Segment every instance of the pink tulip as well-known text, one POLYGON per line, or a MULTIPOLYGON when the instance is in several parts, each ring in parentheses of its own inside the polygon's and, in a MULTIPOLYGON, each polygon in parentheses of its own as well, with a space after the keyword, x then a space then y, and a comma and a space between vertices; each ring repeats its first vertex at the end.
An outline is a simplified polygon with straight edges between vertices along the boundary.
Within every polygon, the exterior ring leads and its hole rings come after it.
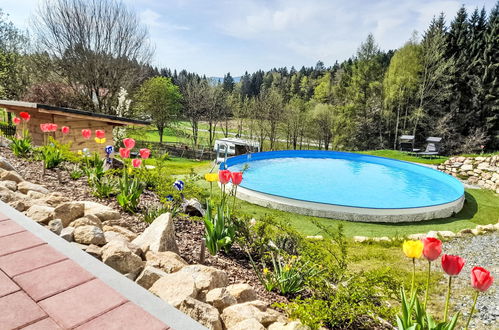
POLYGON ((127 138, 123 139, 123 142, 126 148, 131 149, 135 146, 135 140, 132 138, 127 138))
POLYGON ((13 123, 16 125, 18 125, 21 121, 21 119, 17 117, 14 117, 13 119, 13 123))
POLYGON ((82 129, 82 135, 85 139, 89 139, 91 137, 92 133, 93 132, 89 129, 82 129))
POLYGON ((140 167, 140 166, 142 162, 142 160, 138 158, 136 158, 132 160, 132 166, 136 168, 140 167))
POLYGON ((68 134, 70 130, 68 126, 64 126, 61 128, 61 132, 64 134, 68 134))
POLYGON ((50 132, 54 132, 57 131, 58 125, 53 123, 50 123, 49 126, 49 130, 50 132))
POLYGON ((105 137, 105 131, 103 130, 96 130, 95 133, 96 137, 100 139, 106 138, 105 137))
POLYGON ((129 158, 130 156, 130 149, 126 148, 120 148, 119 151, 121 157, 124 158, 129 158))
POLYGON ((151 151, 149 149, 145 148, 141 149, 139 151, 140 156, 142 159, 146 159, 150 157, 150 155, 151 151))

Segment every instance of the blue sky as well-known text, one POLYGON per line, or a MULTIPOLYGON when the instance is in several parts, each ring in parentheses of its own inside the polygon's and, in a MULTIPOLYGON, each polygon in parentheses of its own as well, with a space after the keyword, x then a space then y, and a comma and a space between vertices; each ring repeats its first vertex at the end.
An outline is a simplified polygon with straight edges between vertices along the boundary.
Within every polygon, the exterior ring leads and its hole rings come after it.
MULTIPOLYGON (((231 0, 123 0, 138 12, 143 23, 149 27, 150 35, 156 49, 153 65, 175 69, 185 69, 209 76, 222 76, 228 71, 234 76, 260 69, 267 70, 274 67, 313 65, 320 59, 327 65, 332 65, 337 60, 341 61, 350 57, 371 31, 382 49, 392 49, 400 47, 411 35, 413 31, 423 32, 434 15, 444 11, 449 22, 461 5, 465 5, 469 11, 484 5, 488 12, 495 4, 495 0, 380 0, 231 0)), ((0 6, 17 26, 27 28, 39 0, 2 0, 0 6)))

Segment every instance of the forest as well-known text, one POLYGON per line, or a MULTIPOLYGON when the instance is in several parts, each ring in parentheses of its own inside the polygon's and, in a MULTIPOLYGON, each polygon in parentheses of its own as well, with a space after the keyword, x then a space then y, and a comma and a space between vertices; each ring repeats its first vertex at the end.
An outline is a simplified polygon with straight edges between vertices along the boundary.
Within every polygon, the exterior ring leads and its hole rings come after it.
MULTIPOLYGON (((334 64, 328 66, 320 60, 314 67, 286 67, 244 74, 237 84, 228 72, 220 84, 200 74, 168 68, 158 68, 151 65, 153 50, 148 39, 147 27, 141 25, 136 14, 129 12, 116 26, 114 13, 101 13, 96 6, 91 14, 97 20, 80 25, 70 24, 69 20, 89 8, 81 5, 81 1, 60 0, 57 6, 42 5, 29 33, 20 30, 10 22, 7 13, 0 12, 0 98, 22 100, 151 120, 160 132, 180 121, 188 121, 192 129, 192 144, 197 146, 200 122, 208 124, 210 145, 220 129, 227 136, 232 129, 242 136, 257 140, 271 150, 286 147, 290 149, 301 149, 312 144, 324 150, 354 150, 397 149, 401 134, 416 135, 416 143, 422 144, 429 135, 443 137, 443 153, 450 154, 499 150, 499 17, 499 1, 490 12, 477 8, 469 13, 463 6, 450 21, 437 13, 425 31, 415 33, 397 50, 381 50, 371 33, 359 46, 356 53, 343 62, 326 59, 334 64), (109 36, 101 41, 98 36, 109 36), (62 29, 53 29, 61 23, 62 29)), ((126 10, 121 3, 115 2, 116 13, 126 10)))

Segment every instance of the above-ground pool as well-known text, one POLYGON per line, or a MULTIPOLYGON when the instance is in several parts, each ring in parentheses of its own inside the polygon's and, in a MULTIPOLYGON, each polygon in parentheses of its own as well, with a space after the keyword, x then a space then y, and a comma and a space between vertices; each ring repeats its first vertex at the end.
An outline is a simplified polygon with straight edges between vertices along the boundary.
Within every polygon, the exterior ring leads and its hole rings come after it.
POLYGON ((221 168, 227 167, 230 171, 240 171, 247 167, 244 173, 244 179, 237 192, 239 198, 264 206, 302 214, 356 221, 391 222, 417 221, 448 217, 461 210, 464 200, 464 189, 462 184, 455 178, 437 170, 411 163, 381 157, 352 153, 305 150, 307 151, 280 151, 256 153, 229 158, 226 162, 221 164, 221 168))

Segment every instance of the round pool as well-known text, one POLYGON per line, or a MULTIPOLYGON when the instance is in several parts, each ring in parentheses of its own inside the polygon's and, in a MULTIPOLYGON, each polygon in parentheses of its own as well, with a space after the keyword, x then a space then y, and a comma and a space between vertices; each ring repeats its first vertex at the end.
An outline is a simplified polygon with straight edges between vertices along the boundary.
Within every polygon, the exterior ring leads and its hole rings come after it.
POLYGON ((464 199, 464 189, 462 184, 453 177, 431 168, 411 163, 381 157, 352 153, 305 150, 307 151, 285 151, 263 152, 229 158, 226 162, 221 164, 221 168, 227 167, 231 171, 244 171, 244 179, 238 190, 238 197, 259 205, 309 215, 357 221, 384 222, 394 222, 417 221, 448 217, 461 210, 464 199))

